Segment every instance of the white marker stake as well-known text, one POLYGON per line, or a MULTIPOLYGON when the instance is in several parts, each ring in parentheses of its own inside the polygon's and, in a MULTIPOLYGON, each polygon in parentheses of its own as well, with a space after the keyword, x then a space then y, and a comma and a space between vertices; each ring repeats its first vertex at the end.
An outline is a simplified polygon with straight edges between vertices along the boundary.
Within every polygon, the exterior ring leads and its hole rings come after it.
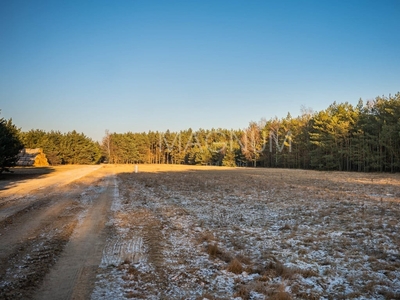
POLYGON ((138 165, 135 165, 135 173, 138 173, 138 165))

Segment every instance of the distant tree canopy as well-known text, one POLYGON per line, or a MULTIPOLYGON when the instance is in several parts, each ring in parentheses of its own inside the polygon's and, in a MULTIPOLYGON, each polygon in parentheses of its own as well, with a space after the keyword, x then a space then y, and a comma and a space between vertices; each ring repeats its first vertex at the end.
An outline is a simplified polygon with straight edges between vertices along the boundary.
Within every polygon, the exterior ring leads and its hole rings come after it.
POLYGON ((146 133, 106 133, 101 146, 105 158, 111 163, 189 164, 200 165, 248 166, 353 171, 381 171, 396 172, 400 171, 400 92, 394 96, 379 97, 365 103, 360 99, 356 107, 347 103, 333 103, 327 109, 317 112, 305 111, 298 117, 275 118, 257 123, 251 121, 248 127, 243 130, 211 129, 194 131, 190 129, 178 132, 156 132, 150 131, 146 133))
POLYGON ((21 132, 9 121, 1 119, 0 136, 0 171, 4 170, 4 166, 12 166, 15 162, 15 156, 22 147, 21 141, 26 148, 43 148, 51 165, 64 164, 94 164, 103 160, 110 163, 186 164, 202 165, 244 166, 312 169, 323 170, 400 172, 400 92, 394 96, 378 97, 365 103, 360 99, 356 106, 346 103, 333 103, 327 109, 317 112, 305 109, 299 117, 293 117, 289 114, 284 118, 275 118, 258 122, 250 122, 248 127, 242 130, 215 129, 194 131, 190 128, 179 132, 157 132, 152 131, 140 133, 129 132, 125 133, 111 133, 107 130, 101 145, 87 137, 83 133, 34 130, 21 132))
POLYGON ((19 129, 13 124, 11 119, 7 120, 0 118, 0 173, 7 171, 9 167, 15 166, 17 159, 18 152, 23 149, 23 145, 19 138, 19 129))
POLYGON ((31 131, 21 133, 20 135, 24 145, 27 148, 42 148, 47 157, 48 160, 51 165, 68 164, 95 164, 99 162, 101 158, 101 150, 99 144, 87 137, 82 133, 78 133, 75 131, 69 132, 64 134, 58 131, 54 131, 46 132, 42 130, 29 130, 31 131))

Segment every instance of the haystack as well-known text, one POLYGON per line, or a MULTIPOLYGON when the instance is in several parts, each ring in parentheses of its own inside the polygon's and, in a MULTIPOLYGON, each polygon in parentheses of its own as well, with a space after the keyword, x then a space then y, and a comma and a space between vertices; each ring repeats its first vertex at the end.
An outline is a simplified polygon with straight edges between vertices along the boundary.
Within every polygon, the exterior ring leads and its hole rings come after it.
POLYGON ((18 155, 18 160, 16 164, 18 166, 33 166, 38 167, 45 166, 49 166, 46 156, 43 152, 43 149, 39 148, 35 148, 37 149, 23 149, 18 155))

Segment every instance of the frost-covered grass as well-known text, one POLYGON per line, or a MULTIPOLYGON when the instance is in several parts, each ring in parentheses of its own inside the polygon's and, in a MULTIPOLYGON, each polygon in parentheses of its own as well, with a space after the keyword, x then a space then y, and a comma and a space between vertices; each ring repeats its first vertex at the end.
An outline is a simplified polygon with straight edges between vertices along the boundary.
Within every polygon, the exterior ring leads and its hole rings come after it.
POLYGON ((208 169, 196 168, 184 171, 164 171, 160 165, 158 172, 120 173, 115 182, 113 217, 108 223, 113 233, 105 250, 98 281, 92 298, 177 299, 382 299, 400 298, 400 257, 399 253, 400 179, 399 175, 389 175, 269 169, 208 169))

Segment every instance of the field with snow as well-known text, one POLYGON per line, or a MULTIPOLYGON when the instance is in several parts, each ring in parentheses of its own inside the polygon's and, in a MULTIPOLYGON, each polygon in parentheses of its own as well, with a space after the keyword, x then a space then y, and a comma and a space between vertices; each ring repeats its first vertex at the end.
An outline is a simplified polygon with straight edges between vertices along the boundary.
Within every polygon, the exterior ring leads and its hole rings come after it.
POLYGON ((139 173, 125 172, 114 177, 111 213, 106 225, 110 230, 91 299, 349 299, 400 299, 400 223, 400 179, 399 175, 303 171, 304 170, 201 168, 154 166, 139 166, 139 173))
POLYGON ((298 170, 208 167, 166 165, 139 165, 139 172, 135 174, 133 165, 118 166, 103 165, 99 166, 73 166, 50 169, 17 169, 16 173, 0 179, 0 299, 241 299, 400 299, 400 175, 306 171, 298 170))

